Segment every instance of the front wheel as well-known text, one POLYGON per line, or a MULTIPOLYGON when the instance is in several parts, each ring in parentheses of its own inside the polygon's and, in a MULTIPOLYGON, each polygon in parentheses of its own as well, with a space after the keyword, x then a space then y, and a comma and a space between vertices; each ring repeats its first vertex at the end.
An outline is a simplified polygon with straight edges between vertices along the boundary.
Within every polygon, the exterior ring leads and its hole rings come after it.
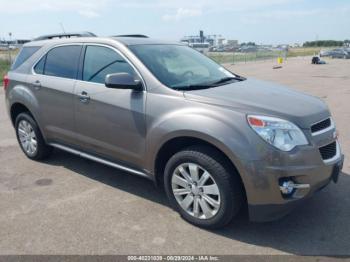
POLYGON ((171 204, 181 215, 187 221, 197 226, 207 228, 216 228, 224 226, 229 223, 232 219, 239 211, 243 201, 243 187, 239 175, 222 160, 222 156, 214 149, 207 147, 195 146, 176 153, 168 162, 165 169, 165 178, 164 180, 166 192, 171 204))

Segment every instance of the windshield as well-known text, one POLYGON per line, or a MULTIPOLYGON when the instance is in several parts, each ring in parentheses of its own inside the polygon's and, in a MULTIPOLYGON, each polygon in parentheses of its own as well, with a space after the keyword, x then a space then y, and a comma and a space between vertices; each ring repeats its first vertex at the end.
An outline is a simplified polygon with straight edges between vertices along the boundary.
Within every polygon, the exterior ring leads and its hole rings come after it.
POLYGON ((180 45, 136 45, 129 47, 154 75, 161 82, 165 85, 171 88, 181 90, 189 90, 213 87, 242 79, 236 76, 204 55, 189 47, 180 45))

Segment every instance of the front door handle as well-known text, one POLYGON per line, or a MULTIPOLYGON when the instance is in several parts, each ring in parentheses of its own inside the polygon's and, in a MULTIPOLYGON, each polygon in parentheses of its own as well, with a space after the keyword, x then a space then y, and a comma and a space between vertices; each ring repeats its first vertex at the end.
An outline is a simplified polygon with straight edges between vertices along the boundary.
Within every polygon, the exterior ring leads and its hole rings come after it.
POLYGON ((36 81, 32 83, 32 84, 35 89, 35 90, 39 90, 41 87, 41 82, 38 80, 36 80, 36 81))
POLYGON ((79 100, 83 103, 88 103, 90 101, 90 97, 87 93, 87 92, 84 91, 79 94, 78 95, 79 100))

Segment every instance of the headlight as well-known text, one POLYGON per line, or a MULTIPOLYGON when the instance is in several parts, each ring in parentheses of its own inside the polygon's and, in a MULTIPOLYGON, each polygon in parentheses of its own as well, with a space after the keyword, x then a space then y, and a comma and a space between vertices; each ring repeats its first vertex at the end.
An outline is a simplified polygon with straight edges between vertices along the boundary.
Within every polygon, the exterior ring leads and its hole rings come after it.
POLYGON ((288 151, 292 150, 295 146, 302 145, 307 145, 308 141, 302 131, 294 124, 288 121, 282 119, 271 117, 264 116, 248 115, 247 118, 249 124, 255 132, 267 142, 279 149, 283 151, 288 151))

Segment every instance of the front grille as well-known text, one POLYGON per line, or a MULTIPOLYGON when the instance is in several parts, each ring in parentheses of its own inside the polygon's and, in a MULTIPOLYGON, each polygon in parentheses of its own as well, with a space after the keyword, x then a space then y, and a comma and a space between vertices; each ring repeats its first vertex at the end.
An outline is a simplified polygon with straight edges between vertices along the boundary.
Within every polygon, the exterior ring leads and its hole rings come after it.
POLYGON ((327 145, 319 148, 319 150, 323 160, 327 160, 333 158, 336 154, 337 150, 337 146, 336 142, 334 142, 332 143, 327 145))
POLYGON ((322 121, 315 124, 311 126, 311 132, 314 133, 315 133, 322 130, 327 128, 331 126, 331 119, 329 118, 327 119, 322 121))

